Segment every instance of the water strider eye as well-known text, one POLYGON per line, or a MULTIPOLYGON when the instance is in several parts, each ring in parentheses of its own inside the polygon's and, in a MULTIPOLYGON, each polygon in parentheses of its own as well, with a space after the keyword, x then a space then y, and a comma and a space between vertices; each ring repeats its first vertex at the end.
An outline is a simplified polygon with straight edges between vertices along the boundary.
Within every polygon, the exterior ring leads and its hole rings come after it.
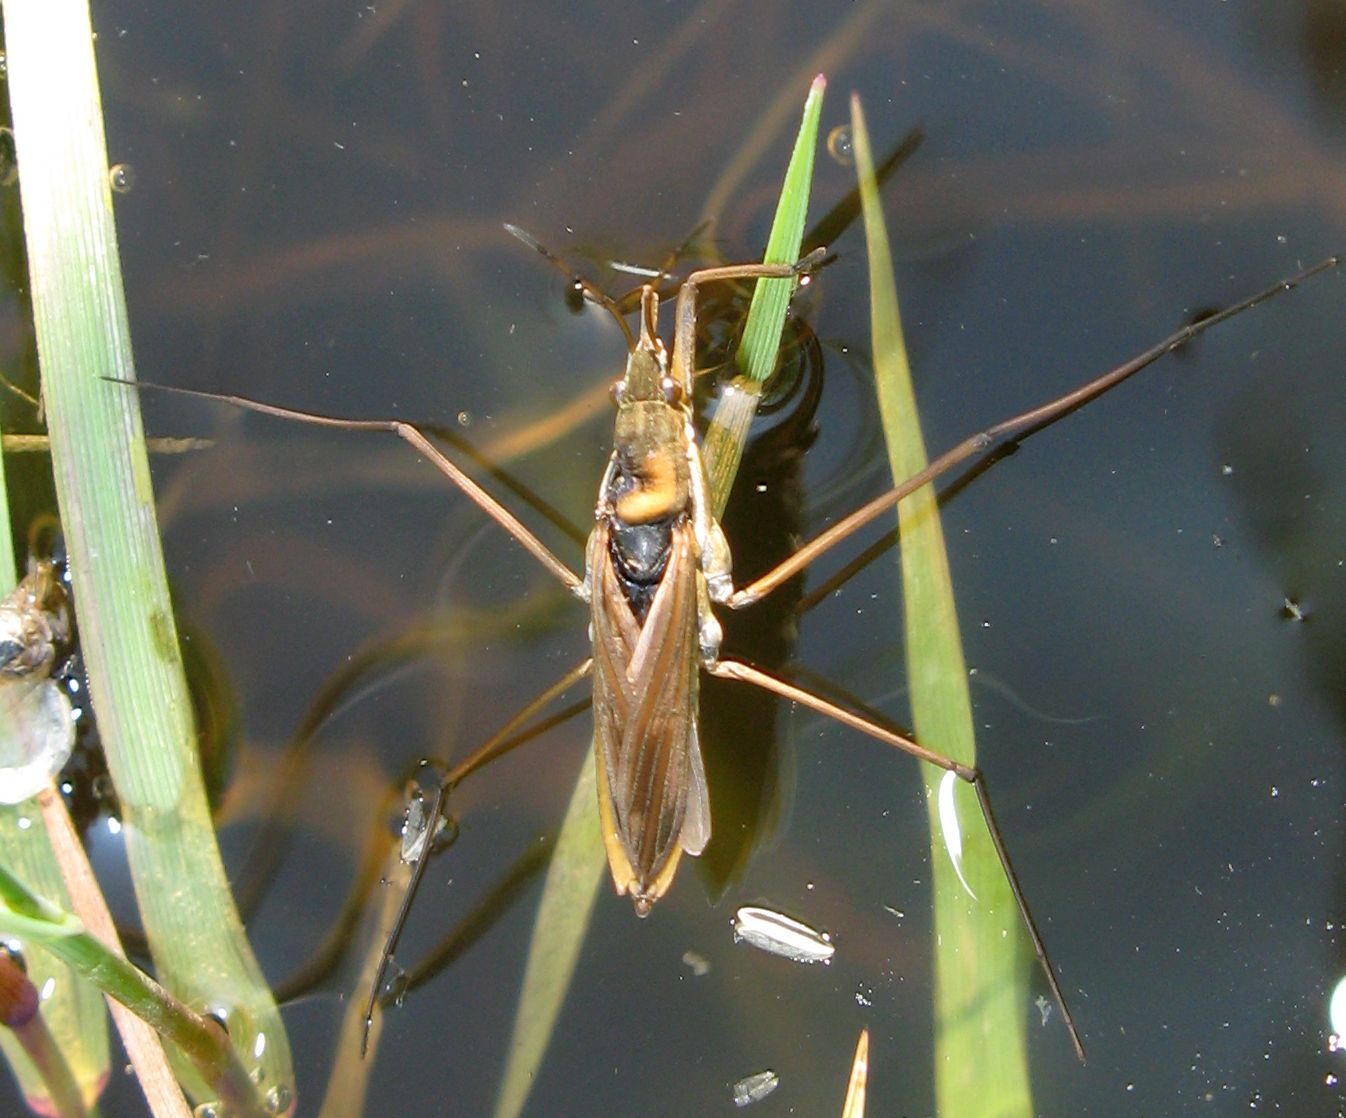
POLYGON ((610 395, 613 405, 619 408, 623 406, 626 402, 626 393, 625 395, 626 383, 625 378, 621 378, 613 382, 610 389, 610 395))
POLYGON ((661 387, 665 402, 671 406, 680 406, 686 403, 686 394, 681 384, 672 378, 666 377, 661 380, 661 387))

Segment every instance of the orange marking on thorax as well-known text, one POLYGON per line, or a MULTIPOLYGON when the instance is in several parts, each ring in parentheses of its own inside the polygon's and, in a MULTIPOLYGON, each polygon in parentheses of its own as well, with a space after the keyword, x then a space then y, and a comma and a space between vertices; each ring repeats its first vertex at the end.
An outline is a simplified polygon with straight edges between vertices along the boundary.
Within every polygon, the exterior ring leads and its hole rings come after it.
POLYGON ((644 524, 664 517, 675 511, 678 486, 673 462, 666 454, 646 456, 637 475, 639 487, 622 495, 617 501, 615 507, 616 514, 628 525, 644 524))

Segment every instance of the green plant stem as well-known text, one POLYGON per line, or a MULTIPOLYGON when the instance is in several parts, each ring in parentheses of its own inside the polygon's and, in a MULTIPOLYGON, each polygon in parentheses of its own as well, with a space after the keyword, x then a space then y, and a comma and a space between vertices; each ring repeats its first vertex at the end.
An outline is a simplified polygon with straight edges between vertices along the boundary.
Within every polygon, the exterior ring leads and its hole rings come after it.
POLYGON ((92 700, 121 804, 126 845, 142 919, 161 978, 183 998, 196 1006, 228 1008, 230 1038, 257 1077, 277 1114, 293 1107, 293 1075, 285 1032, 232 905, 204 793, 188 694, 158 539, 149 471, 135 394, 102 378, 134 379, 130 337, 118 256, 89 12, 85 0, 4 0, 6 48, 35 325, 54 470, 92 700))

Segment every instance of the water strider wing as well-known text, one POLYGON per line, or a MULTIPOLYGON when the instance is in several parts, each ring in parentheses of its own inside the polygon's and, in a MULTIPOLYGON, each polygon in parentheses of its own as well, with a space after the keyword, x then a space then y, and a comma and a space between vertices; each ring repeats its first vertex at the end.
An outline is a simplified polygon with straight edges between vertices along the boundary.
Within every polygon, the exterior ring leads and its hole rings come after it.
MULTIPOLYGON (((711 819, 707 780, 699 743, 698 712, 699 704, 695 696, 692 703, 693 715, 690 727, 688 750, 689 790, 686 799, 686 814, 682 830, 681 845, 683 850, 691 856, 698 856, 703 852, 711 837, 711 819)), ((693 686, 694 693, 699 686, 699 674, 694 677, 693 686)))
POLYGON ((594 708, 604 840, 617 891, 631 893, 642 915, 670 884, 683 848, 698 854, 709 838, 710 818, 696 726, 700 671, 697 606, 698 551, 690 522, 674 526, 664 574, 642 626, 633 613, 608 548, 608 524, 599 522, 590 545, 594 663, 594 708))

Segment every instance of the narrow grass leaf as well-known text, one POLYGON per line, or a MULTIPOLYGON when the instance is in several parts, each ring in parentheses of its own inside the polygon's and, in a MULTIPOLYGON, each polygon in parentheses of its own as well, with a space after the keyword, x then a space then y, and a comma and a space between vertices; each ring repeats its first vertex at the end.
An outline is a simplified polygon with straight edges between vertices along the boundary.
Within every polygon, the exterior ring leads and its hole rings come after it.
POLYGON ((92 699, 124 815, 124 834, 143 923, 163 982, 192 1004, 230 1007, 230 1036, 274 1096, 278 1114, 293 1105, 293 1073, 284 1028, 232 905, 204 794, 188 695, 158 538, 150 477, 135 393, 101 378, 134 378, 129 329, 113 220, 109 171, 87 0, 3 0, 8 85, 12 108, 34 317, 55 476, 92 699))
MULTIPOLYGON (((961 1117, 1032 1115, 1025 1042, 1027 990, 1022 936, 1013 899, 970 788, 957 788, 963 840, 963 874, 956 873, 941 833, 938 806, 939 769, 923 765, 931 827, 935 922, 936 1103, 939 1114, 961 1117)), ((899 503, 905 643, 913 719, 917 738, 925 746, 970 765, 976 763, 971 704, 948 563, 934 490, 927 485, 899 503)), ((853 138, 869 262, 872 343, 881 416, 894 478, 901 480, 923 469, 926 459, 902 333, 888 239, 874 177, 871 150, 859 98, 851 98, 853 138)))
MULTIPOLYGON (((775 369, 788 304, 797 282, 793 279, 757 280, 736 359, 741 376, 728 383, 722 392, 704 440, 703 454, 710 482, 714 515, 722 515, 735 478, 764 383, 775 369)), ((826 81, 820 74, 810 86, 763 259, 763 263, 793 263, 799 258, 810 195, 815 153, 826 81)))
POLYGON ((527 959, 495 1118, 515 1118, 522 1110, 546 1050, 572 978, 606 866, 597 809, 596 764, 592 747, 585 756, 548 870, 527 959))

